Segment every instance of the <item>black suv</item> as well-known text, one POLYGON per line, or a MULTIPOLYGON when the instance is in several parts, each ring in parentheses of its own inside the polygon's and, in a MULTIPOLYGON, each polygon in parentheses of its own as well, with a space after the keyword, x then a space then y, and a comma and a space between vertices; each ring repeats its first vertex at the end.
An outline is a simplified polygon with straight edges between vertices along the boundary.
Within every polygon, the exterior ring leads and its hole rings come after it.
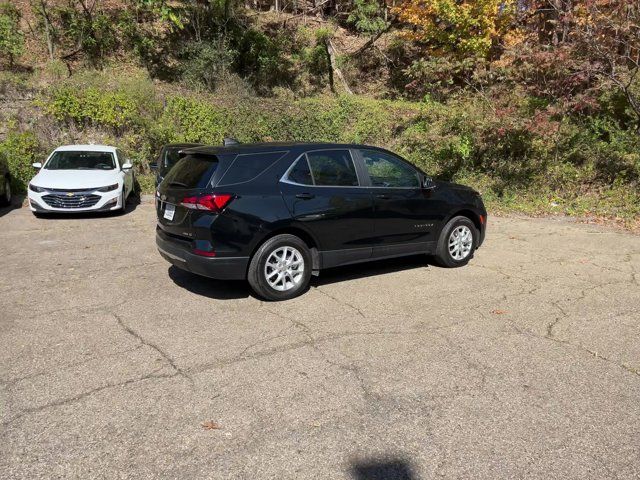
POLYGON ((246 279, 258 295, 269 300, 291 299, 305 290, 312 275, 326 268, 378 259, 430 253, 442 267, 464 266, 484 240, 487 214, 480 195, 469 187, 433 180, 407 161, 381 148, 348 144, 325 144, 267 143, 194 148, 181 152, 181 159, 169 172, 156 192, 157 228, 156 242, 161 255, 173 265, 196 274, 218 279, 246 279))
POLYGON ((165 145, 162 147, 156 162, 149 165, 151 169, 155 171, 156 173, 155 185, 158 186, 169 171, 179 159, 179 152, 184 149, 191 148, 202 145, 201 144, 191 143, 175 143, 165 145))

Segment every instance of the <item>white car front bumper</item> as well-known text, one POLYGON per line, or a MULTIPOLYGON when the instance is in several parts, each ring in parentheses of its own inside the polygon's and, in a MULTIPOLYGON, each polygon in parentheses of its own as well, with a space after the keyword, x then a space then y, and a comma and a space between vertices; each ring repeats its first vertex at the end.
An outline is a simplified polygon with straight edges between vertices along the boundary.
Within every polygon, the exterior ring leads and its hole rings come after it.
POLYGON ((122 187, 109 192, 100 192, 96 190, 68 191, 57 189, 48 189, 42 192, 28 191, 29 209, 34 212, 61 212, 68 213, 92 211, 107 211, 116 210, 122 207, 122 187))

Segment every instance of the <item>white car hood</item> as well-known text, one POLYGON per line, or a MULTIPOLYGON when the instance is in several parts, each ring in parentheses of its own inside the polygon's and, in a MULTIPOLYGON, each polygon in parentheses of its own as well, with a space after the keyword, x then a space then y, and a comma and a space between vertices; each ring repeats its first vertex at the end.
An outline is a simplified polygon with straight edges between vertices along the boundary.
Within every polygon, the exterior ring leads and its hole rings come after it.
POLYGON ((120 177, 120 170, 50 170, 43 169, 30 181, 34 185, 40 187, 56 189, 88 189, 102 187, 119 183, 120 177))

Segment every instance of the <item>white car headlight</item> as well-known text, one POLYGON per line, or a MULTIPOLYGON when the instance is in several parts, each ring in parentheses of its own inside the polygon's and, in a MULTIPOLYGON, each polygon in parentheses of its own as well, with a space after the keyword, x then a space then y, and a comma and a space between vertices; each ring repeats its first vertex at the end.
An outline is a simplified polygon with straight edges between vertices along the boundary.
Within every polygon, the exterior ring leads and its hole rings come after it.
POLYGON ((119 186, 117 183, 112 185, 107 186, 97 189, 97 191, 102 192, 107 192, 115 190, 117 190, 119 186))
POLYGON ((40 193, 40 192, 44 192, 45 190, 44 188, 36 186, 30 183, 28 187, 29 189, 29 190, 40 193))

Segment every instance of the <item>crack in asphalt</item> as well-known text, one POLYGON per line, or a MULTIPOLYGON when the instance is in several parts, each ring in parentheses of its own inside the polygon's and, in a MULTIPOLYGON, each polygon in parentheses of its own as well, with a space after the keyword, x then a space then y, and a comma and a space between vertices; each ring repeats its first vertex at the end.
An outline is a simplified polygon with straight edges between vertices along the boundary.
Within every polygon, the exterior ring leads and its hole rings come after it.
POLYGON ((480 375, 480 383, 479 388, 482 392, 484 388, 490 368, 486 365, 472 357, 468 351, 455 344, 450 338, 440 331, 436 331, 435 334, 445 341, 446 344, 453 350, 457 352, 467 365, 468 369, 478 372, 480 375))
MULTIPOLYGON (((291 324, 291 326, 302 333, 306 340, 292 343, 282 346, 262 350, 246 356, 246 351, 256 345, 264 343, 273 339, 288 336, 286 335, 278 335, 252 344, 243 350, 240 355, 228 360, 209 363, 189 370, 192 374, 198 374, 212 369, 219 368, 241 362, 265 357, 306 347, 310 347, 315 351, 329 364, 352 374, 358 383, 366 398, 371 398, 373 395, 368 388, 359 368, 353 360, 348 366, 330 359, 318 346, 322 343, 350 336, 369 335, 388 335, 392 334, 403 335, 411 332, 387 331, 365 332, 345 332, 317 338, 312 335, 312 330, 304 323, 297 319, 286 316, 276 311, 265 307, 263 301, 262 306, 269 313, 291 324)), ((282 333, 291 327, 281 330, 282 333)))
POLYGON ((542 335, 537 334, 527 329, 523 329, 517 326, 513 321, 509 321, 511 328, 517 333, 524 336, 550 341, 560 345, 566 345, 587 353, 592 356, 598 359, 612 364, 628 372, 640 377, 640 370, 637 369, 623 363, 617 362, 607 357, 603 356, 583 345, 574 343, 568 340, 561 339, 554 336, 542 335))
MULTIPOLYGON (((304 323, 294 319, 289 319, 296 327, 301 329, 306 336, 314 343, 309 344, 323 359, 326 363, 346 372, 354 377, 363 394, 364 398, 370 400, 377 397, 371 390, 363 376, 361 369, 352 358, 342 352, 350 361, 349 363, 345 365, 330 358, 318 347, 319 343, 314 341, 314 338, 311 334, 311 329, 304 323)), ((339 337, 344 339, 347 335, 339 337)), ((359 313, 364 317, 362 312, 359 313)), ((289 317, 281 317, 285 319, 289 317)))
POLYGON ((561 313, 561 316, 557 316, 554 320, 547 325, 546 332, 546 336, 551 338, 554 334, 554 329, 559 322, 564 318, 569 318, 569 316, 565 310, 559 304, 561 300, 557 300, 549 303, 561 313))
MULTIPOLYGON (((161 348, 155 344, 147 340, 125 323, 120 316, 113 312, 109 312, 116 320, 118 325, 128 334, 136 339, 141 343, 138 347, 106 355, 108 356, 122 354, 146 346, 156 351, 163 359, 168 366, 172 369, 174 373, 157 375, 156 372, 162 370, 162 367, 140 377, 121 382, 104 385, 81 393, 74 396, 68 397, 41 405, 36 407, 25 409, 19 414, 1 423, 5 427, 26 416, 35 413, 54 407, 66 405, 80 400, 107 389, 111 388, 127 386, 142 381, 152 379, 172 378, 178 376, 180 376, 188 380, 193 387, 194 382, 191 376, 176 365, 172 357, 161 348)), ((14 384, 23 379, 36 377, 41 375, 45 375, 50 372, 40 372, 40 373, 16 379, 13 379, 8 382, 2 382, 6 385, 14 384)), ((64 367, 68 368, 86 363, 102 357, 96 357, 89 360, 64 367)), ((93 308, 90 310, 97 310, 93 308)))
POLYGON ((143 347, 143 345, 141 344, 134 347, 102 355, 92 356, 86 360, 58 366, 55 370, 48 370, 37 372, 31 374, 18 377, 14 377, 6 380, 0 380, 0 384, 7 386, 12 386, 20 382, 43 376, 51 375, 58 371, 65 370, 88 364, 95 361, 132 352, 143 347))
POLYGON ((597 290, 601 288, 619 285, 624 285, 628 283, 625 281, 611 281, 594 285, 590 287, 581 289, 579 295, 573 298, 562 300, 557 300, 550 302, 553 307, 560 311, 562 315, 551 322, 547 325, 546 336, 550 338, 554 338, 554 329, 561 320, 572 318, 559 304, 562 302, 570 302, 574 304, 578 303, 582 300, 586 299, 589 292, 597 290))
MULTIPOLYGON (((169 374, 155 374, 163 368, 160 368, 142 376, 117 383, 112 383, 100 386, 73 396, 54 401, 35 407, 24 409, 19 414, 1 423, 2 427, 6 427, 26 416, 52 408, 68 405, 108 389, 125 387, 133 384, 152 379, 166 379, 175 377, 180 374, 176 372, 169 374)), ((0 432, 0 436, 2 436, 3 432, 0 432)))
MULTIPOLYGON (((223 359, 194 366, 185 370, 193 376, 217 368, 221 368, 239 363, 271 356, 281 353, 297 350, 306 347, 315 348, 316 345, 344 338, 351 337, 371 335, 409 335, 417 333, 421 333, 423 329, 419 330, 395 331, 379 331, 345 332, 327 335, 320 337, 310 337, 305 335, 308 339, 271 348, 264 349, 247 355, 244 349, 242 354, 227 359, 223 359)), ((291 320, 274 313, 275 315, 288 321, 292 321, 291 320)), ((265 343, 269 338, 256 343, 258 344, 265 343)), ((435 328, 448 328, 448 325, 435 328)), ((276 338, 286 337, 283 335, 276 338)))
POLYGON ((100 312, 108 314, 111 314, 111 310, 114 310, 127 303, 129 300, 125 300, 115 304, 100 304, 102 303, 82 307, 74 306, 67 307, 44 311, 42 312, 35 312, 31 314, 37 317, 54 314, 62 312, 71 311, 79 313, 100 312))
POLYGON ((194 383, 192 377, 178 366, 170 355, 157 345, 147 340, 140 334, 127 325, 120 316, 112 312, 109 313, 116 319, 117 323, 124 331, 138 340, 141 344, 149 347, 156 351, 177 374, 189 380, 193 387, 194 383))
POLYGON ((330 298, 339 304, 343 306, 345 306, 355 311, 363 318, 367 318, 360 308, 357 307, 345 301, 341 300, 325 291, 318 287, 315 287, 314 290, 319 292, 324 295, 330 298))
POLYGON ((267 338, 262 338, 248 345, 242 350, 238 356, 238 358, 245 357, 248 351, 258 346, 272 341, 279 338, 285 338, 291 335, 290 333, 285 333, 293 327, 290 325, 280 330, 277 335, 266 337, 267 338))
MULTIPOLYGON (((626 371, 635 375, 640 376, 640 370, 624 363, 618 362, 600 354, 596 351, 586 346, 572 342, 569 340, 559 338, 555 336, 555 329, 562 320, 573 318, 560 304, 569 302, 572 304, 577 304, 588 296, 589 292, 602 288, 615 286, 619 285, 638 284, 637 272, 634 265, 630 264, 631 269, 630 276, 630 281, 620 280, 614 280, 597 284, 586 288, 581 289, 579 294, 575 297, 566 299, 560 299, 548 302, 561 313, 546 325, 545 335, 539 335, 527 329, 522 329, 516 325, 513 321, 509 321, 510 325, 517 333, 554 342, 563 345, 567 345, 585 352, 598 359, 612 364, 626 371)), ((504 294, 502 299, 505 301, 521 295, 532 295, 537 291, 541 289, 543 285, 539 285, 528 289, 524 288, 520 292, 504 294)), ((493 268, 482 265, 474 265, 489 270, 501 275, 508 279, 515 278, 522 281, 526 281, 531 284, 530 280, 521 279, 520 277, 505 273, 499 267, 493 268)), ((630 273, 623 270, 610 267, 602 266, 592 262, 592 265, 604 270, 609 270, 618 273, 630 273)), ((631 262, 632 254, 627 254, 624 261, 631 262)), ((545 282, 551 279, 544 279, 545 282)))

